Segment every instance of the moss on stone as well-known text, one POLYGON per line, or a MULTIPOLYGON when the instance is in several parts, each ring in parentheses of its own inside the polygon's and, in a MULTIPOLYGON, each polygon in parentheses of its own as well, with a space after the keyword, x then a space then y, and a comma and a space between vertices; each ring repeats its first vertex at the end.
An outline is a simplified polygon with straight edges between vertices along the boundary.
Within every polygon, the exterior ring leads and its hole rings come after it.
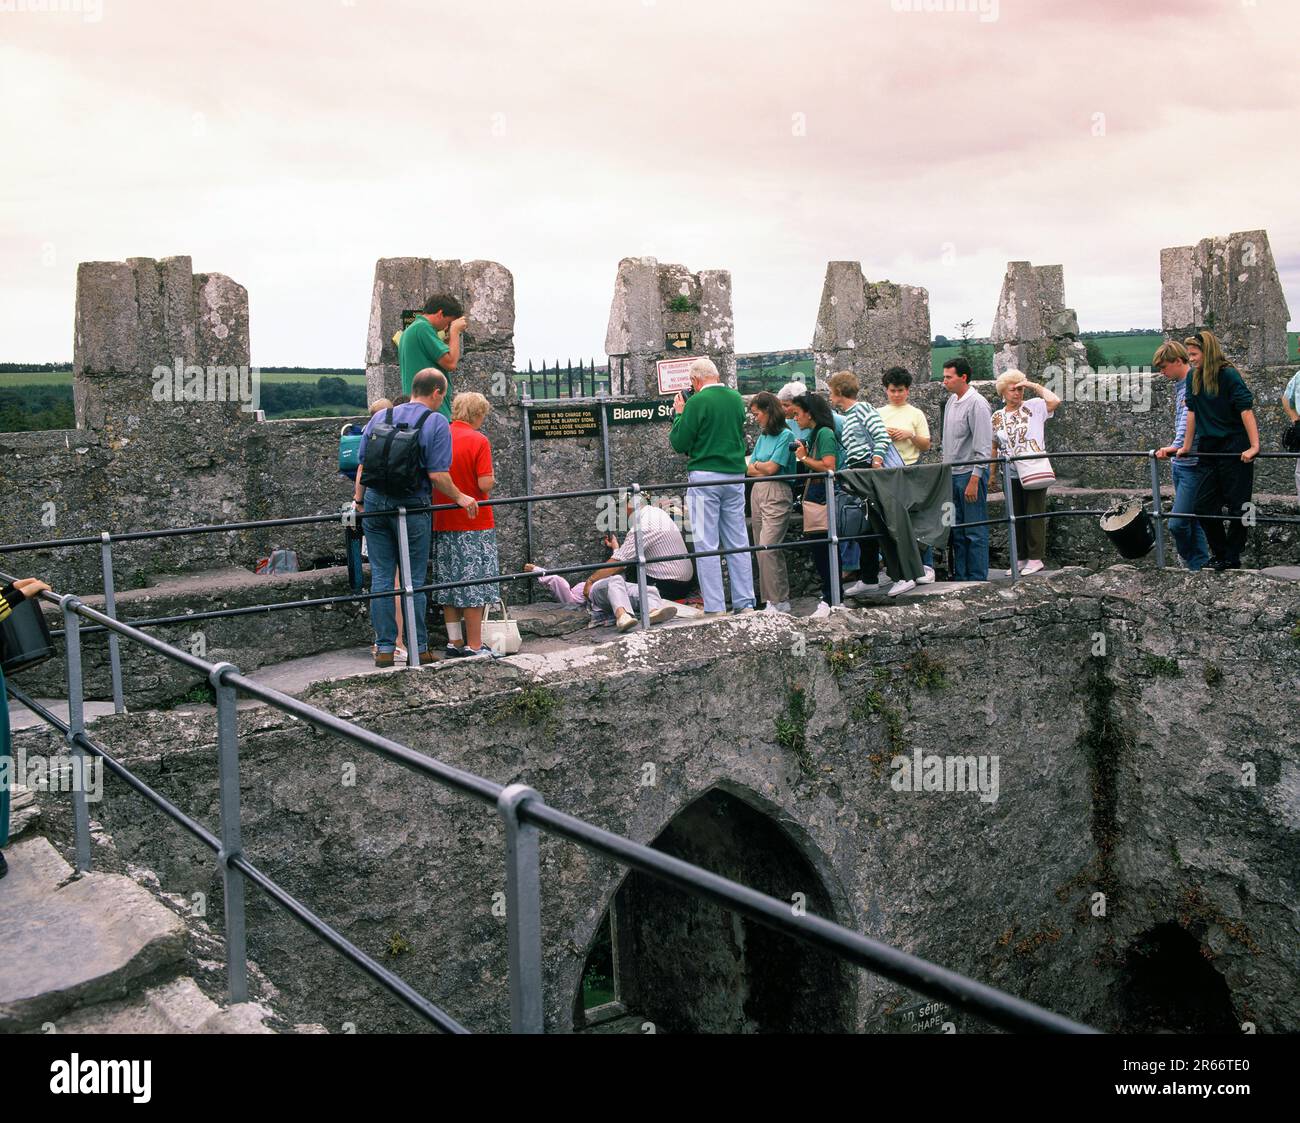
POLYGON ((1182 670, 1176 658, 1147 653, 1143 657, 1145 668, 1151 674, 1157 677, 1164 677, 1177 678, 1182 676, 1182 670))
POLYGON ((904 669, 910 674, 914 682, 923 689, 937 689, 947 684, 945 665, 923 648, 917 651, 910 661, 904 665, 904 669))
POLYGON ((810 713, 805 693, 802 687, 796 685, 790 689, 786 709, 775 719, 775 733, 778 744, 793 753, 799 761, 800 767, 806 774, 814 771, 811 757, 808 751, 806 733, 808 720, 810 713))
POLYGON ((494 724, 515 718, 521 719, 526 725, 535 726, 548 725, 559 707, 559 699, 553 691, 546 687, 530 684, 523 687, 498 709, 487 721, 494 724))

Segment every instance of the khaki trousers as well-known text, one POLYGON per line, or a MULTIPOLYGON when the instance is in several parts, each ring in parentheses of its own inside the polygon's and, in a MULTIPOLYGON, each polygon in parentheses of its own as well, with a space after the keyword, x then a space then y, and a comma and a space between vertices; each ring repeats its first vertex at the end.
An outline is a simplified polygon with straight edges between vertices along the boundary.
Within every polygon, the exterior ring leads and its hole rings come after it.
MULTIPOLYGON (((757 546, 771 546, 784 541, 791 514, 793 497, 791 489, 786 482, 759 481, 752 486, 750 501, 751 511, 752 541, 757 546)), ((761 598, 769 603, 784 603, 790 601, 790 588, 785 551, 771 551, 756 554, 761 598)))

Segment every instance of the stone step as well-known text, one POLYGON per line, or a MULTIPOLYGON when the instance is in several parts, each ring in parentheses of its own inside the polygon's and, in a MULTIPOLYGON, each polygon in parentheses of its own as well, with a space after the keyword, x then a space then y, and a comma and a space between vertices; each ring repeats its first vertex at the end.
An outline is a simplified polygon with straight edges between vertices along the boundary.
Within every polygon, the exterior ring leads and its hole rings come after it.
POLYGON ((268 1034, 275 1032, 264 1023, 270 1012, 259 1004, 248 1002, 221 1008, 204 994, 192 978, 181 977, 147 990, 138 998, 103 1003, 80 1009, 58 1020, 57 1027, 60 1033, 115 1034, 162 1034, 179 1033, 202 1034, 238 1033, 268 1034))
POLYGON ((14 783, 11 789, 9 840, 11 844, 25 833, 38 825, 41 819, 41 811, 35 800, 35 791, 22 784, 14 783))
POLYGON ((127 997, 143 982, 179 968, 184 958, 185 928, 183 922, 142 887, 124 875, 92 872, 78 877, 46 839, 38 836, 18 842, 6 851, 10 872, 0 883, 0 982, 0 1032, 33 1028, 58 1019, 77 1007, 127 997))

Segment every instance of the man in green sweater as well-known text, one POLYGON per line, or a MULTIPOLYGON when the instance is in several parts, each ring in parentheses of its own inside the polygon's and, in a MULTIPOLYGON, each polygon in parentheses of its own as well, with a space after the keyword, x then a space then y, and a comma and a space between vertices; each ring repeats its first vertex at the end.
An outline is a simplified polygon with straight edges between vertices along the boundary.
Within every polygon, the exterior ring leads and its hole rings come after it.
POLYGON ((423 310, 401 334, 398 344, 398 352, 403 394, 410 397, 415 376, 424 369, 433 368, 442 371, 447 380, 447 390, 439 410, 450 422, 453 394, 451 374, 457 367, 461 356, 461 336, 467 323, 460 300, 446 294, 436 294, 427 300, 423 310), (439 333, 445 329, 449 339, 444 343, 439 333))
MULTIPOLYGON (((688 401, 679 392, 674 401, 675 416, 669 433, 671 448, 688 457, 688 481, 693 484, 719 480, 743 480, 746 474, 745 407, 741 394, 722 384, 715 364, 708 357, 695 360, 689 370, 693 394, 688 401)), ((695 550, 707 553, 722 548, 749 548, 744 510, 744 482, 688 489, 687 501, 695 550)), ((735 554, 728 558, 732 608, 736 614, 753 611, 755 601, 751 555, 735 554)), ((719 556, 697 558, 697 573, 706 615, 724 615, 726 607, 719 556)))

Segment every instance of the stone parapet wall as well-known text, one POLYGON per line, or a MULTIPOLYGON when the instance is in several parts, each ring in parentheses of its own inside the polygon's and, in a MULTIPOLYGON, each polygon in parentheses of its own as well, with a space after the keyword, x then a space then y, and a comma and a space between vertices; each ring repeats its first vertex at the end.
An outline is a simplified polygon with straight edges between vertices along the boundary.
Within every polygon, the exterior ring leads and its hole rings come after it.
POLYGON ((611 358, 623 357, 621 364, 611 364, 612 392, 636 397, 657 394, 656 364, 661 360, 689 357, 707 357, 713 360, 725 385, 736 386, 736 365, 731 276, 726 270, 706 270, 694 273, 680 264, 659 263, 654 257, 623 258, 618 265, 604 349, 611 358), (668 345, 667 333, 689 333, 691 347, 679 351, 668 345))
POLYGON ((828 262, 812 345, 816 384, 822 388, 831 375, 844 369, 853 372, 865 386, 878 384, 881 375, 891 367, 901 366, 917 377, 929 375, 931 342, 928 294, 925 288, 887 281, 867 282, 859 262, 837 261, 828 262))
POLYGON ((1287 361, 1287 326, 1290 316, 1266 230, 1255 230, 1205 238, 1195 245, 1161 249, 1160 264, 1163 331, 1178 340, 1204 327, 1217 334, 1226 353, 1245 367, 1253 368, 1287 361))
MULTIPOLYGON (((346 418, 255 423, 241 401, 155 401, 154 367, 192 358, 196 367, 248 363, 247 292, 220 274, 193 274, 188 257, 85 264, 79 269, 75 382, 82 429, 0 435, 0 458, 13 499, 0 510, 0 542, 20 542, 337 512, 348 502, 352 488, 336 471, 338 432, 346 418)), ((464 293, 470 323, 467 349, 454 386, 486 393, 494 408, 483 428, 494 448, 499 498, 524 495, 523 410, 503 373, 513 367, 514 291, 509 271, 495 262, 394 258, 378 262, 366 363, 375 389, 392 390, 397 369, 391 329, 436 286, 464 293)), ((611 310, 609 348, 629 354, 631 399, 654 397, 653 368, 666 330, 690 330, 733 382, 735 361, 729 275, 632 258, 622 261, 611 310), (693 311, 667 313, 672 297, 683 296, 693 311)), ((857 263, 830 263, 817 331, 823 372, 848 362, 863 381, 867 401, 885 402, 877 368, 896 362, 929 370, 929 329, 924 290, 865 281, 857 263)), ((1172 385, 1158 376, 1122 374, 1085 383, 1067 364, 1054 388, 1066 399, 1047 429, 1049 452, 1162 447, 1173 435, 1172 385)), ((338 564, 344 558, 342 527, 330 524, 220 533, 114 545, 117 587, 137 588, 163 577, 229 566, 250 569, 274 547, 295 549, 303 566, 338 564)), ((591 498, 534 504, 532 556, 555 566, 598 560, 603 507, 591 498)), ((617 485, 685 480, 687 462, 667 445, 667 422, 610 426, 611 481, 617 485)), ((598 437, 533 441, 534 493, 602 487, 605 480, 598 437)), ((1040 335, 1035 345, 1052 346, 1064 311, 1059 268, 1012 263, 1008 284, 1028 270, 1037 296, 1007 300, 1006 335, 1040 335)), ((59 587, 87 591, 100 587, 99 550, 93 546, 3 557, 0 567, 42 574, 59 587)), ((1149 488, 1149 464, 1141 459, 1057 458, 1060 484, 1098 489, 1149 488)), ((1294 367, 1242 365, 1254 393, 1264 450, 1277 451, 1285 420, 1279 396, 1294 367)), ((524 508, 517 504, 497 511, 502 571, 517 572, 526 558, 524 508)), ((1293 461, 1263 459, 1256 464, 1255 493, 1284 498, 1295 490, 1293 461)), ((938 383, 917 382, 911 395, 937 432, 943 389, 938 383)), ((998 407, 991 382, 975 388, 998 407)), ((1268 555, 1260 561, 1293 562, 1295 557, 1268 555)))

